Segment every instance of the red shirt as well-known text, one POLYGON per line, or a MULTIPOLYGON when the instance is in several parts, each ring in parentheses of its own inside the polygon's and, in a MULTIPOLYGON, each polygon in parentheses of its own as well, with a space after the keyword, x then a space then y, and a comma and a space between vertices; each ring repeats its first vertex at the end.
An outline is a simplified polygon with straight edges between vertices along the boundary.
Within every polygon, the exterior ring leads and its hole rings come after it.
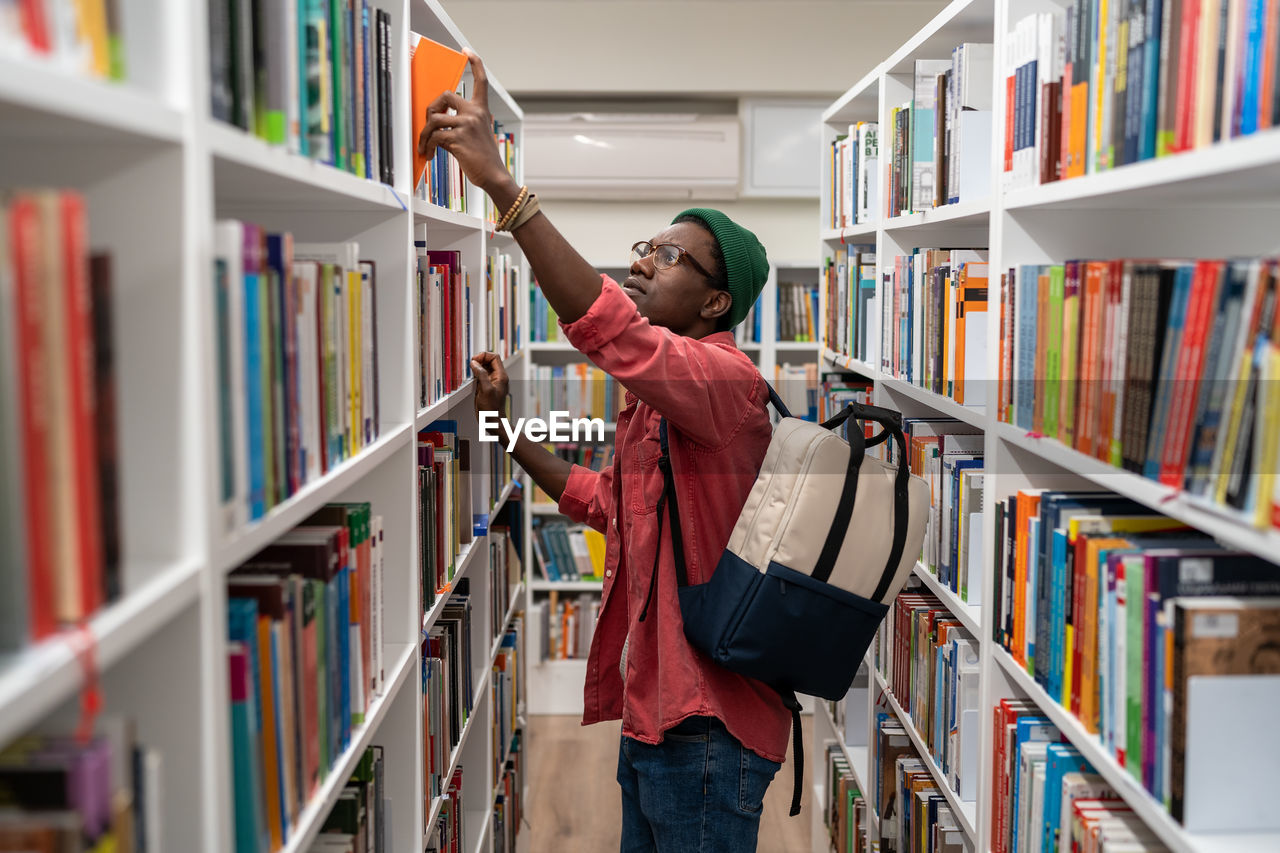
POLYGON ((659 418, 667 417, 670 452, 675 475, 689 584, 704 583, 715 569, 764 458, 772 431, 767 411, 767 388, 755 365, 735 345, 732 332, 718 332, 696 340, 650 324, 614 281, 605 276, 601 293, 584 317, 562 326, 570 343, 627 389, 625 409, 618 416, 614 462, 600 473, 574 465, 558 507, 563 514, 607 534, 607 555, 601 607, 587 663, 583 725, 621 717, 623 734, 650 744, 660 743, 664 731, 691 715, 714 715, 746 747, 769 760, 784 761, 791 718, 772 687, 726 670, 689 645, 683 632, 669 522, 665 522, 659 547, 656 507, 664 486, 659 464, 659 418), (648 591, 657 547, 660 551, 657 589, 645 622, 638 622, 648 591), (628 634, 627 677, 624 685, 617 665, 628 634))

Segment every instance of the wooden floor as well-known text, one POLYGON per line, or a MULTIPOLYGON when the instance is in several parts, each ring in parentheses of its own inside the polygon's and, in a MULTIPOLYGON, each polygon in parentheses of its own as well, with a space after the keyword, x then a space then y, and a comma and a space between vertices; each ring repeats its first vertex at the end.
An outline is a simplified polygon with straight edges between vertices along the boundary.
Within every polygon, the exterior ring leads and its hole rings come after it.
MULTIPOLYGON (((529 833, 531 853, 611 853, 619 848, 621 815, 620 796, 616 778, 620 725, 617 721, 582 727, 577 716, 533 716, 529 717, 527 781, 529 790, 526 813, 528 824, 522 831, 529 833)), ((788 815, 792 785, 791 751, 767 793, 758 844, 758 853, 808 853, 810 846, 811 757, 807 754, 801 815, 793 818, 788 815)), ((805 745, 809 745, 811 717, 803 718, 805 745)))

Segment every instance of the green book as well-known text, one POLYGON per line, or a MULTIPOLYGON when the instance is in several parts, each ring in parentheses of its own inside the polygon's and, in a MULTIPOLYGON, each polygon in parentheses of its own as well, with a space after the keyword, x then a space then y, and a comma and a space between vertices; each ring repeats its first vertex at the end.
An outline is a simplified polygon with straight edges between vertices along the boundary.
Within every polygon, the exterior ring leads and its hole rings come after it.
POLYGON ((1125 614, 1126 630, 1125 739, 1125 765, 1131 775, 1141 784, 1142 780, 1143 702, 1143 686, 1145 682, 1144 661, 1144 630, 1145 598, 1144 557, 1140 554, 1124 558, 1126 599, 1125 614))
POLYGON ((330 32, 332 93, 331 97, 332 109, 331 134, 333 142, 333 166, 342 169, 347 169, 348 156, 346 132, 346 115, 348 107, 345 95, 346 90, 344 77, 345 61, 345 48, 347 41, 347 22, 348 16, 344 14, 345 0, 330 0, 330 15, 331 25, 330 32))
POLYGON ((1055 265, 1048 268, 1049 281, 1046 352, 1046 377, 1044 423, 1043 433, 1052 437, 1058 433, 1061 381, 1062 375, 1064 284, 1064 269, 1062 265, 1055 265))

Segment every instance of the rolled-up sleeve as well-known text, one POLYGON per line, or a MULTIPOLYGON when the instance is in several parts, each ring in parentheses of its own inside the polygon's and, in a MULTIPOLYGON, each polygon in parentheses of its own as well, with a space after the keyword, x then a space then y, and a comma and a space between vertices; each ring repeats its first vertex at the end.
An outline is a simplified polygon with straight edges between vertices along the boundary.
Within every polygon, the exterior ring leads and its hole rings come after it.
POLYGON ((560 323, 568 340, 590 360, 667 419, 688 438, 707 447, 720 448, 730 441, 754 409, 761 407, 767 392, 758 371, 746 356, 735 349, 682 336, 652 324, 640 315, 633 302, 612 279, 604 275, 602 290, 585 315, 570 323, 560 323))
POLYGON ((574 522, 583 523, 600 532, 605 532, 613 512, 613 464, 598 472, 576 464, 572 467, 558 506, 559 511, 574 522))

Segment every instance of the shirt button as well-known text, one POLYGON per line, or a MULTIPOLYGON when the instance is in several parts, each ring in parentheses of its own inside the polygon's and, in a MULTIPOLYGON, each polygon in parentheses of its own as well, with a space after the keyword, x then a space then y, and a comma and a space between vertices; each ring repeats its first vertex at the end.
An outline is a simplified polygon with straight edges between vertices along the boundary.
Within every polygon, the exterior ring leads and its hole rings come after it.
POLYGON ((618 526, 616 517, 615 516, 612 520, 612 524, 615 530, 616 530, 618 526))
POLYGON ((605 573, 605 577, 607 577, 607 578, 612 576, 612 570, 610 569, 606 569, 605 573))

